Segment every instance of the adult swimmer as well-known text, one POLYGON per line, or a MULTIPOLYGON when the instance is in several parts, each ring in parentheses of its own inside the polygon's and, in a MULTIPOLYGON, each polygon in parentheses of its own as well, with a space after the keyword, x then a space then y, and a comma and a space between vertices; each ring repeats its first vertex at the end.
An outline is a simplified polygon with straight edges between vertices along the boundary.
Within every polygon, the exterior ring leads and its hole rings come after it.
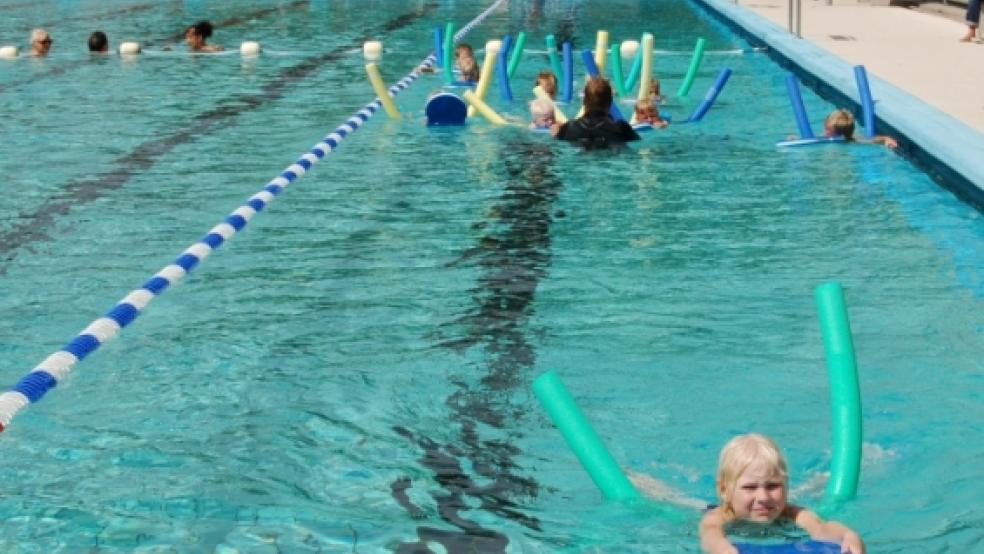
POLYGON ((600 77, 591 77, 584 87, 583 107, 584 111, 582 116, 574 120, 570 120, 563 124, 554 124, 551 128, 551 132, 556 138, 576 143, 587 148, 605 148, 622 145, 626 142, 639 140, 640 136, 634 131, 629 123, 623 120, 615 120, 610 114, 613 98, 612 87, 607 79, 600 77))

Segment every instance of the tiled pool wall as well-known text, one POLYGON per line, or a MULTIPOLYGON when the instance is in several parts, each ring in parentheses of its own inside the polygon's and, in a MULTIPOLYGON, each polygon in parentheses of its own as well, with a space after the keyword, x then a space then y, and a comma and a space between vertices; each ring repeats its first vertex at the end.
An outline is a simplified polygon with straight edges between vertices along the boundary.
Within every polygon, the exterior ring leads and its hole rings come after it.
MULTIPOLYGON (((901 153, 910 159, 936 182, 978 210, 984 213, 984 135, 919 99, 869 73, 868 77, 876 107, 876 125, 879 134, 891 135, 899 140, 901 153)), ((825 99, 837 105, 850 108, 856 116, 862 113, 852 65, 805 39, 798 38, 772 22, 728 0, 691 0, 757 47, 765 47, 768 55, 783 67, 796 74, 800 81, 825 99)))

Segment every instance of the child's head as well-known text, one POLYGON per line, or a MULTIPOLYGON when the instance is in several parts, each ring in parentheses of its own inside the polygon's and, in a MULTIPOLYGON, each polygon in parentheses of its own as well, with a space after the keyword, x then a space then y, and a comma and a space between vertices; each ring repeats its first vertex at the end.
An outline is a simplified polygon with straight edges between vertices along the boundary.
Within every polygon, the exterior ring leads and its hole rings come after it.
POLYGON ((612 105, 613 95, 611 86, 606 78, 599 77, 592 77, 587 82, 584 89, 583 105, 585 113, 607 113, 612 105))
POLYGON ((853 140, 853 135, 855 127, 855 121, 853 115, 847 109, 839 109, 830 113, 824 121, 824 134, 827 136, 841 136, 848 140, 853 140))
POLYGON ((454 55, 456 60, 462 57, 467 57, 474 58, 474 53, 473 49, 471 45, 467 43, 459 43, 455 46, 454 55))
POLYGON ((658 112, 652 101, 648 97, 637 101, 635 108, 635 118, 638 123, 651 123, 659 121, 660 119, 658 112))
POLYGON ((743 520, 764 523, 772 522, 782 514, 786 507, 788 478, 787 464, 784 456, 776 443, 766 436, 752 433, 736 436, 725 445, 720 454, 717 482, 722 511, 728 520, 743 520))
POLYGON ((530 102, 530 110, 533 126, 537 128, 546 128, 551 126, 555 121, 553 105, 544 99, 537 99, 530 102))
POLYGON ((458 68, 460 69, 462 81, 478 81, 480 76, 480 72, 476 61, 474 57, 464 55, 458 59, 458 68))
POLYGON ((535 86, 539 86, 552 98, 556 98, 558 86, 558 81, 556 76, 551 70, 544 70, 539 73, 537 77, 535 86))
POLYGON ((661 89, 660 80, 654 77, 651 82, 650 89, 650 96, 659 99, 661 96, 661 89))

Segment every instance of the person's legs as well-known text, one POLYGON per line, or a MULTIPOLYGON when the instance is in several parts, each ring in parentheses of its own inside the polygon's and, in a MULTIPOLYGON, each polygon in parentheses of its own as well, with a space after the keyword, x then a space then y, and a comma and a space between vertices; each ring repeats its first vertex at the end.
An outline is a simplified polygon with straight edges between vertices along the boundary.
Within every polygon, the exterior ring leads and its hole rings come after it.
POLYGON ((969 0, 966 15, 966 20, 968 27, 967 33, 960 39, 963 41, 969 41, 974 39, 979 25, 981 6, 981 0, 969 0))

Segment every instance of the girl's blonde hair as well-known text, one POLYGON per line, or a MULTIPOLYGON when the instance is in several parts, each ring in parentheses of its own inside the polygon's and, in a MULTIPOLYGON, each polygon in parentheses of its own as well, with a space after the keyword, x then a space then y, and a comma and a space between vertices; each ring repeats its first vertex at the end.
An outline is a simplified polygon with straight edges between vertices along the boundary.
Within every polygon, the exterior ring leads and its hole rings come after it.
POLYGON ((743 472, 754 463, 764 463, 772 472, 783 480, 785 488, 788 488, 788 471, 786 459, 777 444, 772 439, 760 434, 750 433, 733 437, 722 449, 720 454, 717 480, 721 503, 721 509, 727 520, 732 520, 736 517, 732 503, 737 482, 743 472))
POLYGON ((837 136, 842 136, 848 141, 853 140, 853 135, 855 128, 855 119, 851 112, 845 109, 838 109, 829 114, 825 120, 824 126, 829 129, 837 136))

